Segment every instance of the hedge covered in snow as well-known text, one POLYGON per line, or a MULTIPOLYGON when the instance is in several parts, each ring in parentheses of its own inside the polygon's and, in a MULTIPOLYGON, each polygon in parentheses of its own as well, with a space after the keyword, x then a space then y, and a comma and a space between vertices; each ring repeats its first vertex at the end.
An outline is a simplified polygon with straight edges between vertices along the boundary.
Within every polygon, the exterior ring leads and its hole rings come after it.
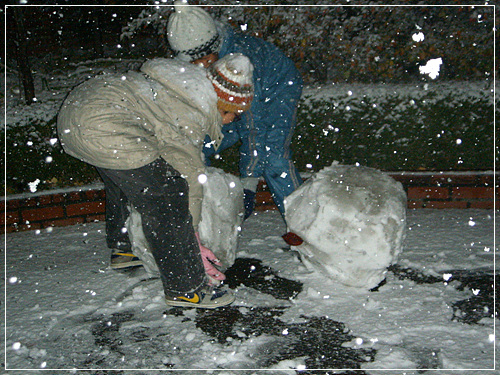
MULTIPOLYGON (((357 164, 390 171, 407 170, 493 170, 493 87, 473 82, 422 83, 415 84, 334 84, 306 87, 298 114, 298 124, 293 141, 296 162, 301 172, 313 172, 331 164, 335 160, 345 164, 357 164)), ((136 67, 138 62, 134 60, 96 60, 73 65, 69 71, 54 72, 48 89, 40 89, 37 101, 28 107, 19 100, 9 100, 7 108, 7 126, 2 129, 2 138, 6 129, 7 192, 12 193, 25 192, 32 188, 43 190, 93 182, 98 178, 93 168, 65 154, 58 141, 55 126, 57 111, 64 97, 73 85, 100 71, 119 71, 136 67)), ((229 172, 237 173, 237 147, 224 151, 213 164, 229 172)), ((8 81, 14 77, 8 75, 8 81)))
MULTIPOLYGON (((450 82, 444 83, 400 84, 331 84, 305 89, 299 109, 297 126, 292 144, 297 165, 300 171, 317 171, 336 161, 346 164, 359 164, 374 168, 391 171, 442 170, 493 170, 494 151, 493 87, 477 82, 450 82)), ((214 161, 216 166, 237 173, 237 147, 223 153, 219 160, 214 161)))

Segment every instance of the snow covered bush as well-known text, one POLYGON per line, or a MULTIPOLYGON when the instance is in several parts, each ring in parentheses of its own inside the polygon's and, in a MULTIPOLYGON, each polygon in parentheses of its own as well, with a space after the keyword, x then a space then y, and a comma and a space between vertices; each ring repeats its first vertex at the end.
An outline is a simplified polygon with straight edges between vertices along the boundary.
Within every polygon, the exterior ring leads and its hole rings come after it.
MULTIPOLYGON (((370 167, 386 170, 493 170, 493 76, 493 7, 476 1, 476 6, 424 6, 416 0, 409 7, 389 6, 382 0, 358 0, 356 6, 343 6, 344 1, 319 0, 312 4, 307 0, 289 1, 239 2, 220 0, 215 7, 209 0, 192 0, 193 4, 203 5, 216 18, 249 35, 255 35, 275 44, 293 60, 312 89, 306 90, 298 114, 298 125, 292 148, 302 151, 296 154, 297 165, 301 171, 317 171, 337 160, 349 165, 357 162, 370 167), (436 81, 420 73, 421 67, 436 57, 444 62, 436 81), (451 88, 441 90, 443 82, 451 88), (484 93, 483 97, 476 96, 478 90, 484 93), (400 90, 402 81, 408 86, 400 90), (379 84, 361 86, 369 82, 379 84), (430 90, 421 90, 427 84, 430 90)), ((99 178, 94 170, 65 154, 56 140, 53 124, 63 98, 73 86, 100 72, 117 72, 138 67, 146 57, 170 56, 164 32, 174 1, 151 0, 143 7, 70 7, 32 6, 22 7, 36 93, 36 101, 28 106, 24 105, 20 73, 16 68, 16 36, 12 11, 7 12, 7 54, 5 74, 0 72, 0 82, 5 81, 5 122, 0 118, 0 136, 6 140, 6 160, 0 160, 0 169, 7 169, 6 190, 8 194, 28 192, 30 183, 39 179, 38 189, 43 190, 91 183, 99 178)), ((235 147, 212 164, 237 174, 238 151, 235 147)))
MULTIPOLYGON (((444 82, 409 84, 330 84, 315 88, 309 87, 304 90, 298 113, 298 123, 291 148, 302 151, 294 156, 299 170, 318 171, 337 160, 345 164, 359 163, 365 166, 389 171, 402 170, 493 170, 494 122, 493 87, 477 81, 462 82, 444 82)), ((497 108, 497 117, 500 112, 497 108)))
POLYGON ((402 185, 380 171, 368 167, 340 165, 335 163, 316 174, 286 199, 286 219, 289 230, 304 239, 302 245, 292 247, 300 253, 303 261, 306 265, 345 285, 366 289, 375 288, 384 278, 387 267, 395 262, 402 249, 406 219, 407 200, 402 185))
MULTIPOLYGON (((450 79, 473 79, 492 78, 493 38, 491 31, 494 27, 493 7, 489 6, 423 6, 416 0, 412 6, 405 7, 391 6, 381 0, 358 0, 355 6, 345 6, 345 0, 316 0, 313 5, 309 0, 284 1, 280 0, 269 0, 252 4, 240 1, 236 6, 233 0, 220 0, 212 7, 213 1, 202 0, 189 3, 201 5, 217 19, 228 23, 245 33, 258 36, 276 45, 295 62, 308 83, 323 83, 333 80, 339 82, 407 82, 419 76, 419 68, 429 60, 438 57, 443 58, 445 68, 443 74, 450 79)), ((167 49, 166 27, 172 8, 168 3, 163 6, 147 7, 122 30, 122 38, 133 40, 134 35, 148 28, 167 49)), ((158 0, 151 0, 151 3, 159 4, 158 0)))
POLYGON ((94 183, 98 177, 94 167, 85 164, 65 153, 58 140, 55 125, 55 117, 46 119, 45 110, 37 113, 35 105, 29 107, 34 110, 25 122, 10 125, 6 135, 5 128, 0 129, 0 137, 6 139, 5 158, 0 159, 0 169, 5 167, 7 174, 5 190, 7 194, 14 194, 27 191, 36 192, 33 188, 29 187, 33 181, 39 181, 38 190, 48 190, 62 187, 94 183))
MULTIPOLYGON (((294 134, 292 149, 301 151, 295 153, 294 159, 300 172, 316 172, 337 160, 345 164, 358 164, 387 171, 408 170, 493 170, 494 125, 493 118, 494 112, 493 89, 480 82, 449 82, 443 83, 386 85, 382 84, 333 84, 305 88, 298 112, 298 124, 294 134)), ((7 163, 7 194, 15 194, 29 191, 29 183, 40 179, 38 189, 42 190, 86 184, 97 181, 99 177, 93 168, 64 153, 57 139, 54 124, 57 111, 70 85, 81 81, 92 72, 104 70, 98 60, 74 67, 80 74, 72 73, 73 80, 55 96, 50 90, 40 93, 40 101, 29 106, 13 105, 9 99, 7 106, 6 126, 0 130, 0 136, 6 138, 6 158, 0 161, 0 169, 7 163)), ((212 165, 234 174, 238 173, 239 152, 237 146, 223 152, 218 159, 212 161, 212 165)), ((497 119, 500 114, 497 95, 497 119)), ((128 66, 133 62, 126 61, 121 64, 128 66)), ((63 82, 64 74, 57 78, 63 82)))

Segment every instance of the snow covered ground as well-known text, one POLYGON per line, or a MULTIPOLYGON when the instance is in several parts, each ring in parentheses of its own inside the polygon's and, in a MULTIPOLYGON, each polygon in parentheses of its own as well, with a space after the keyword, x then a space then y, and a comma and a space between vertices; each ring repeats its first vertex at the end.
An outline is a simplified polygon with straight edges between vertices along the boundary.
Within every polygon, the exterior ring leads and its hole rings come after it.
POLYGON ((119 374, 154 374, 166 369, 212 369, 211 374, 258 374, 253 369, 269 369, 266 374, 308 374, 307 369, 338 369, 322 373, 343 373, 349 368, 361 368, 360 374, 416 374, 433 368, 436 374, 491 374, 495 364, 495 346, 498 342, 493 318, 494 228, 494 212, 486 210, 410 210, 407 219, 407 236, 397 265, 387 273, 386 283, 374 291, 361 291, 342 286, 304 267, 294 251, 289 251, 280 236, 287 231, 278 212, 259 212, 244 223, 237 255, 240 270, 228 271, 229 286, 236 286, 236 302, 229 308, 211 311, 168 309, 162 300, 162 289, 159 280, 144 280, 144 271, 118 272, 107 269, 109 253, 105 246, 104 222, 6 235, 6 306, 6 334, 5 351, 8 374, 25 374, 28 368, 44 374, 83 373, 76 369, 102 369, 91 373, 105 374, 105 369, 123 370, 119 374))

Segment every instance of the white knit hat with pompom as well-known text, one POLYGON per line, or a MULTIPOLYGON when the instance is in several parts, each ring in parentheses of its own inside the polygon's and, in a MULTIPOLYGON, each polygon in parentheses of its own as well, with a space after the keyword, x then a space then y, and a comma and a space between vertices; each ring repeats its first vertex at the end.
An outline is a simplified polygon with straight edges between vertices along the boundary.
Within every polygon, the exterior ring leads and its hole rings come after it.
POLYGON ((170 45, 176 56, 182 60, 190 62, 219 51, 221 44, 221 39, 216 27, 215 23, 211 16, 199 6, 190 6, 185 0, 181 1, 179 0, 174 3, 175 11, 170 15, 167 27, 167 37, 170 45))

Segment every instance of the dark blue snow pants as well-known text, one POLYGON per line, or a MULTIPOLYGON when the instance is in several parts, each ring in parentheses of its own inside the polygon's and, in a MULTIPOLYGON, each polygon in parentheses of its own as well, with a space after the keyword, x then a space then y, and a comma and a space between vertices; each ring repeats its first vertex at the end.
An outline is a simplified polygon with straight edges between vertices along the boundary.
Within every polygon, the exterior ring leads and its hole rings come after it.
POLYGON ((143 231, 159 269, 164 289, 166 294, 172 296, 195 291, 206 285, 206 278, 198 243, 196 239, 188 202, 188 185, 185 179, 181 177, 180 173, 162 159, 157 160, 141 168, 129 170, 116 170, 97 168, 105 184, 106 198, 106 235, 107 243, 110 248, 118 248, 122 250, 131 250, 131 245, 126 232, 123 227, 129 213, 127 206, 132 205, 141 215, 143 231))

